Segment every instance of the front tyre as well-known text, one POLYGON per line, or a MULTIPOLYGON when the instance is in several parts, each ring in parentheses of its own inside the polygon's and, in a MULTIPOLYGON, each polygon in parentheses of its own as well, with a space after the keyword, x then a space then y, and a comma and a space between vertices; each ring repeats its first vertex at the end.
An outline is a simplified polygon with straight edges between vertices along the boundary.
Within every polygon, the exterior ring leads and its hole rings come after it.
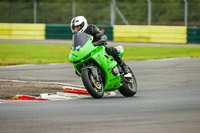
POLYGON ((91 96, 95 98, 102 98, 104 94, 103 83, 101 78, 99 75, 100 81, 96 81, 93 75, 89 69, 83 69, 81 73, 81 75, 82 81, 85 87, 91 96))
POLYGON ((137 91, 137 84, 136 79, 131 69, 129 68, 131 72, 131 76, 129 77, 124 77, 123 86, 121 86, 118 90, 123 96, 127 97, 131 97, 135 95, 137 91))

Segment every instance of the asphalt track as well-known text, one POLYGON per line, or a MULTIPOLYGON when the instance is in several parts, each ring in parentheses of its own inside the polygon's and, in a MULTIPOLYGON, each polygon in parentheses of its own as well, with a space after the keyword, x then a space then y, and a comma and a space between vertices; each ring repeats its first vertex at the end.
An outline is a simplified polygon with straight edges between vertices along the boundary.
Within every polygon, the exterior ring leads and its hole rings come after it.
MULTIPOLYGON (((160 132, 163 133, 199 133, 200 129, 200 58, 185 58, 183 59, 170 59, 162 60, 140 61, 133 61, 127 62, 134 72, 138 83, 138 91, 135 97, 130 98, 126 98, 118 94, 112 97, 106 97, 102 99, 85 98, 70 100, 38 102, 30 102, 0 103, 0 133, 19 132, 33 133, 37 132, 58 133, 86 133, 90 132, 95 133, 156 133, 160 132)), ((16 66, 0 67, 0 79, 8 79, 36 81, 53 81, 70 83, 82 85, 80 78, 76 77, 74 73, 74 70, 71 64, 52 64, 50 65, 28 65, 16 66)))

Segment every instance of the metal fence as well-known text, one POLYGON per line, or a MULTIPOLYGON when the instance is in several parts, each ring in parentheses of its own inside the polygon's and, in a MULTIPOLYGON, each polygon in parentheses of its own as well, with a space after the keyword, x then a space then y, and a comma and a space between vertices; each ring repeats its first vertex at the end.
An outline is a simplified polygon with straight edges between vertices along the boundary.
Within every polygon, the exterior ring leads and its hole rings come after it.
POLYGON ((116 0, 79 0, 60 0, 56 2, 53 0, 0 0, 0 23, 36 23, 59 24, 69 24, 71 20, 74 16, 82 15, 86 17, 89 23, 92 23, 102 25, 126 24, 143 25, 181 25, 196 26, 200 25, 200 0, 174 0, 173 2, 169 0, 122 0, 124 1, 116 0))

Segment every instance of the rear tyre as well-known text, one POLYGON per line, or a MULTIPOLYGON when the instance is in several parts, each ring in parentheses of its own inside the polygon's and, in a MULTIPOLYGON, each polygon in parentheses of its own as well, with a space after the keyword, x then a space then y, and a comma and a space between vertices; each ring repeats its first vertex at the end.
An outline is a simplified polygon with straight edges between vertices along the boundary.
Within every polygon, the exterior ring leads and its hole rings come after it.
POLYGON ((118 90, 123 96, 127 97, 131 97, 135 95, 137 91, 137 82, 135 77, 131 69, 129 68, 131 72, 132 77, 124 77, 124 81, 122 82, 123 86, 121 86, 118 90))
POLYGON ((100 82, 95 80, 95 79, 90 70, 88 69, 84 69, 83 71, 82 69, 81 75, 82 81, 85 87, 91 96, 95 98, 102 98, 104 94, 103 83, 101 78, 99 75, 100 81, 100 82))

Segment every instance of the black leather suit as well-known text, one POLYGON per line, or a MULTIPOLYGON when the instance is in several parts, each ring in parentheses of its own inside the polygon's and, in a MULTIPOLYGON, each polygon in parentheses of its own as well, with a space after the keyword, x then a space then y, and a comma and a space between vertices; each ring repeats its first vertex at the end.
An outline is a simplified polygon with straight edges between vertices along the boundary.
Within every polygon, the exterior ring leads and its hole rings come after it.
POLYGON ((112 56, 119 65, 122 65, 123 63, 123 62, 119 54, 121 53, 115 48, 110 46, 108 46, 106 45, 107 37, 103 32, 99 30, 99 28, 95 25, 91 24, 90 23, 85 31, 85 33, 86 33, 93 36, 94 38, 93 43, 96 43, 98 45, 102 45, 104 46, 107 53, 112 56))

